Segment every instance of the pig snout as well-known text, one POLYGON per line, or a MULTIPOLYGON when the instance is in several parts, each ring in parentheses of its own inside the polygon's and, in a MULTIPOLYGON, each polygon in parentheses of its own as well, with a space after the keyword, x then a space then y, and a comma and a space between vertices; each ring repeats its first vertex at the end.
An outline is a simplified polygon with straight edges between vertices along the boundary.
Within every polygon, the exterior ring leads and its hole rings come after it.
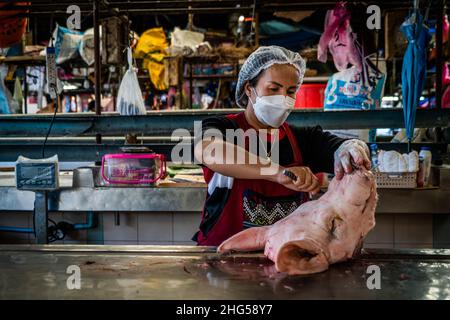
POLYGON ((285 272, 291 275, 311 274, 312 273, 321 272, 327 270, 329 265, 328 253, 325 251, 324 246, 309 238, 304 238, 304 239, 287 242, 281 247, 276 260, 276 268, 281 272, 285 272))

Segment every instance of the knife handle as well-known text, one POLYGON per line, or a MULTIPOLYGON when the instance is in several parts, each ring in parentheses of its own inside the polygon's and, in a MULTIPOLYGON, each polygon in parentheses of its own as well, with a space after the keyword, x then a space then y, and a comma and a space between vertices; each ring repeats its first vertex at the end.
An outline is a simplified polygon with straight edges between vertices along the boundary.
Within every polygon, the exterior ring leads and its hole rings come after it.
POLYGON ((288 177, 294 181, 298 180, 297 179, 297 176, 293 173, 290 171, 286 169, 284 171, 283 169, 283 174, 288 177))

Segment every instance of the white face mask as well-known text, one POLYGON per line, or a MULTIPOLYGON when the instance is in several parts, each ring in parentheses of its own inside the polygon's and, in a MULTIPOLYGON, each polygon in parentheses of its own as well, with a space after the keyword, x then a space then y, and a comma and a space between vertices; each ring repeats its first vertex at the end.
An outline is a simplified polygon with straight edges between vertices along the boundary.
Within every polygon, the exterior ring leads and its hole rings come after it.
POLYGON ((254 103, 250 100, 253 106, 254 111, 257 118, 260 122, 271 127, 276 128, 280 127, 285 121, 288 117, 294 106, 295 101, 292 97, 281 95, 258 96, 255 89, 252 88, 256 96, 256 102, 254 103))

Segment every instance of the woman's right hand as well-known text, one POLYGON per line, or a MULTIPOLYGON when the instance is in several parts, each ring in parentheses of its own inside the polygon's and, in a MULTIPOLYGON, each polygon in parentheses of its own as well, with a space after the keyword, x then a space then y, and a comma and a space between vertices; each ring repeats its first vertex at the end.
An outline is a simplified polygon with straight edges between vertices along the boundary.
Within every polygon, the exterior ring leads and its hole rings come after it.
POLYGON ((307 192, 313 195, 320 191, 320 183, 319 179, 315 176, 309 168, 304 166, 298 166, 296 167, 282 168, 276 176, 276 182, 290 189, 301 192, 307 192), (283 174, 284 169, 288 170, 294 174, 298 179, 294 180, 287 176, 283 174))

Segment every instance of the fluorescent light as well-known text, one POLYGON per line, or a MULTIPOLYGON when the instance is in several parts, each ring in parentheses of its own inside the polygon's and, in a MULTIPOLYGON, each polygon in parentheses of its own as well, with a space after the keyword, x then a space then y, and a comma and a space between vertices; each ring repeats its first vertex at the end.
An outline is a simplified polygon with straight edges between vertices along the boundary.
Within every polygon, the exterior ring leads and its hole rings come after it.
POLYGON ((382 99, 382 101, 399 101, 399 97, 395 96, 384 96, 382 99))
POLYGON ((66 84, 68 85, 64 85, 63 88, 63 90, 71 90, 78 89, 78 87, 74 85, 66 84))

